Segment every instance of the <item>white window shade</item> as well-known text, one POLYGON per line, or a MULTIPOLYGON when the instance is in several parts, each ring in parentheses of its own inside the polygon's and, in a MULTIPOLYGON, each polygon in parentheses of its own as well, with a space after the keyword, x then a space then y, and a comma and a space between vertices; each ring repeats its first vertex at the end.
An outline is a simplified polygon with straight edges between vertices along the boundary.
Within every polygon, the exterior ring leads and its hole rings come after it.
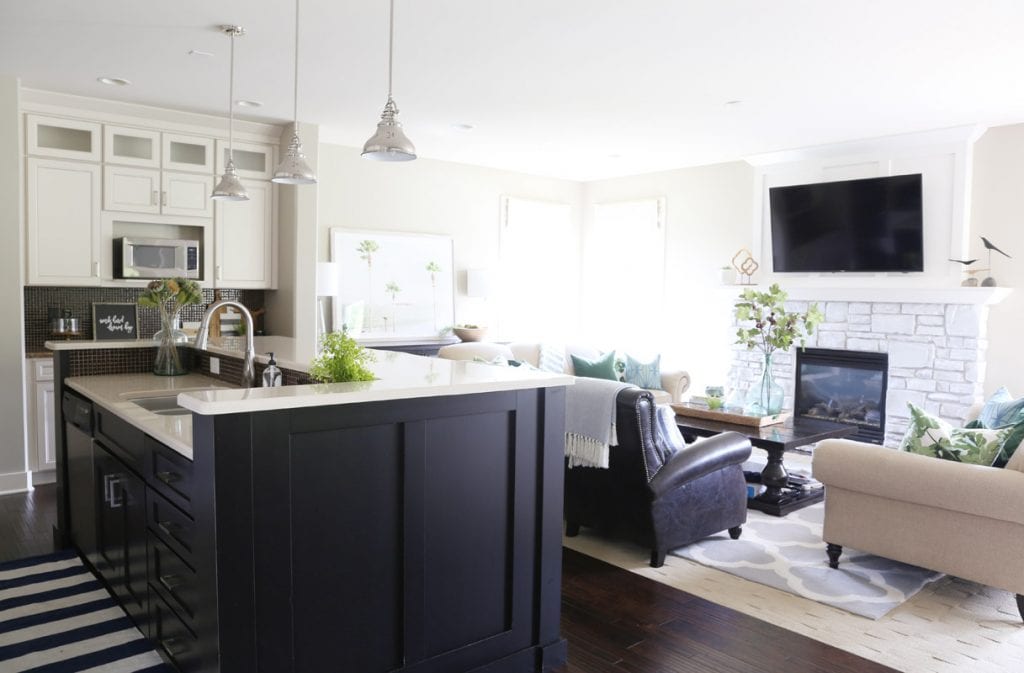
POLYGON ((624 349, 635 355, 659 353, 663 348, 665 257, 664 198, 595 205, 583 237, 582 329, 589 342, 607 349, 624 349))
POLYGON ((566 340, 577 321, 578 277, 578 245, 568 204, 504 197, 502 201, 502 217, 498 287, 498 336, 503 340, 533 340, 553 342, 566 340))

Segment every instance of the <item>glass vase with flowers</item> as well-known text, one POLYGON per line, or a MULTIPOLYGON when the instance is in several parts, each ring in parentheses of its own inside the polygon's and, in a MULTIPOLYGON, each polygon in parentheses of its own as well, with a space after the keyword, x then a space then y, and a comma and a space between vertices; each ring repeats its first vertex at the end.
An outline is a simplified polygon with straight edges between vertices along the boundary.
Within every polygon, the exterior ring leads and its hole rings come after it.
POLYGON ((177 316, 183 306, 201 303, 203 299, 201 290, 195 281, 179 277, 155 280, 149 283, 144 291, 138 298, 137 303, 143 307, 158 309, 161 328, 154 337, 158 345, 153 370, 154 374, 165 376, 175 376, 187 373, 178 345, 182 333, 175 329, 177 316))

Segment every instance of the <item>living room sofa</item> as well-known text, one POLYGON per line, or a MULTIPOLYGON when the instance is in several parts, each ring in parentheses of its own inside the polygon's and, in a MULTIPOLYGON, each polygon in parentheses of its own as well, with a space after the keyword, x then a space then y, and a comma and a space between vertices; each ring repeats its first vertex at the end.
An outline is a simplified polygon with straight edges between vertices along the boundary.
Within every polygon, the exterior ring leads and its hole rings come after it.
POLYGON ((832 568, 838 567, 843 546, 952 575, 1015 593, 1018 609, 1024 619, 1024 489, 1024 450, 1019 449, 1004 469, 960 463, 849 440, 825 440, 816 447, 813 456, 813 476, 825 484, 825 514, 823 535, 832 568))
MULTIPOLYGON (((541 344, 534 342, 520 342, 508 344, 502 344, 487 342, 463 342, 442 347, 439 351, 438 357, 455 360, 475 360, 492 361, 496 358, 525 362, 535 367, 540 367, 541 344)), ((661 375, 662 390, 650 389, 655 404, 679 403, 691 384, 688 372, 681 370, 662 370, 661 375)), ((571 355, 593 361, 601 356, 601 351, 584 346, 566 346, 564 357, 564 374, 575 375, 571 355)))

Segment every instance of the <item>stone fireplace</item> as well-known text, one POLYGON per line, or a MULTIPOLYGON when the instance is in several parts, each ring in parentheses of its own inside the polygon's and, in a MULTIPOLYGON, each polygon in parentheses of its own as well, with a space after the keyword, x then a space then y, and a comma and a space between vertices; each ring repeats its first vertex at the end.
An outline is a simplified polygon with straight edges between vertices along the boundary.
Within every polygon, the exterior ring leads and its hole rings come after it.
MULTIPOLYGON (((961 424, 970 407, 982 399, 985 368, 987 304, 1002 299, 999 288, 965 288, 889 291, 885 289, 817 291, 811 288, 800 288, 789 295, 796 298, 786 302, 787 310, 804 311, 813 299, 827 317, 807 343, 807 347, 885 353, 888 359, 885 385, 883 434, 877 441, 891 447, 898 446, 909 423, 908 401, 957 425, 961 424), (908 296, 915 301, 862 301, 866 295, 896 299, 908 296)), ((745 392, 760 378, 762 354, 736 346, 727 384, 734 391, 745 392)), ((786 390, 785 408, 794 409, 796 362, 795 349, 787 353, 776 353, 775 378, 786 390)))

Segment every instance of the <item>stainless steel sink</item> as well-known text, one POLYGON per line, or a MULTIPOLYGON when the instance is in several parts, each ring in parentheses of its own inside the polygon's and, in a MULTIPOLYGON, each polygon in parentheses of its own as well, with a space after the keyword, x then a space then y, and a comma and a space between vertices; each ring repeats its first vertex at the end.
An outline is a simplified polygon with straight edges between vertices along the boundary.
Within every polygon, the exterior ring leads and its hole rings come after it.
POLYGON ((155 414, 162 415, 181 415, 190 414, 191 411, 178 405, 177 400, 178 393, 171 394, 173 395, 147 397, 132 399, 130 401, 139 406, 155 414))

